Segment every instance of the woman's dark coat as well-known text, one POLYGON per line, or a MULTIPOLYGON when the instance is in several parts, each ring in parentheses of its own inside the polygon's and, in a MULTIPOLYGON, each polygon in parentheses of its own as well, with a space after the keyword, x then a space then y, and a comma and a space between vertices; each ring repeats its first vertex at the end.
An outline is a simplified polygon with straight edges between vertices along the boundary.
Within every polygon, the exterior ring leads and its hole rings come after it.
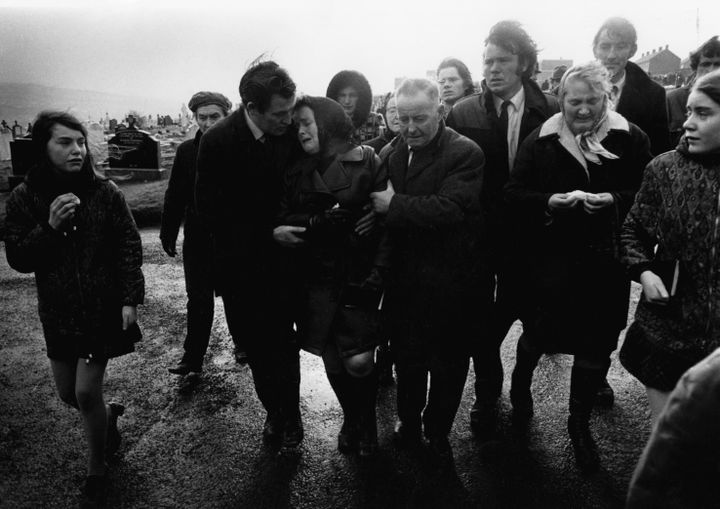
POLYGON ((100 357, 108 358, 132 351, 132 344, 127 344, 121 336, 122 321, 121 310, 123 306, 136 306, 144 300, 144 278, 141 270, 142 258, 141 240, 134 221, 122 193, 114 183, 93 177, 82 192, 75 191, 81 201, 72 223, 74 228, 66 232, 55 231, 48 223, 50 203, 62 192, 47 187, 44 173, 36 166, 25 181, 14 189, 7 204, 6 235, 5 239, 8 263, 14 269, 24 273, 34 272, 37 286, 39 315, 42 323, 50 358, 100 357))
POLYGON ((524 302, 532 319, 530 326, 535 328, 534 338, 545 352, 584 353, 609 353, 614 349, 618 334, 626 325, 630 283, 619 260, 619 230, 641 181, 643 169, 651 157, 648 138, 639 128, 617 115, 624 127, 611 129, 601 143, 608 151, 620 157, 612 161, 601 156, 602 165, 587 162, 588 172, 561 144, 558 132, 549 126, 558 124, 561 114, 557 114, 530 135, 520 147, 513 172, 506 187, 506 199, 516 220, 515 231, 523 237, 524 266, 517 269, 526 272, 529 277, 524 302), (610 192, 614 198, 614 204, 595 214, 587 214, 580 205, 570 210, 548 212, 547 203, 552 194, 571 192, 575 190, 596 193, 610 192), (605 338, 607 344, 595 344, 598 337, 605 338))
POLYGON ((355 221, 368 212, 362 208, 368 204, 370 192, 385 190, 386 186, 386 175, 380 164, 380 159, 370 147, 358 146, 331 162, 324 171, 320 171, 321 161, 314 157, 307 157, 296 164, 285 176, 284 191, 278 220, 279 224, 309 227, 303 245, 294 250, 296 274, 302 295, 298 300, 302 304, 298 317, 298 331, 303 348, 317 355, 321 354, 331 334, 345 334, 356 339, 360 349, 355 354, 365 349, 361 345, 377 344, 377 309, 356 308, 338 313, 349 286, 360 286, 369 275, 373 267, 387 268, 389 255, 387 243, 383 239, 382 229, 378 228, 372 235, 360 237, 353 232, 355 221), (336 231, 313 230, 308 224, 311 216, 332 207, 334 203, 354 213, 354 218, 345 226, 336 231))
POLYGON ((488 319, 486 312, 491 301, 489 275, 480 200, 484 162, 483 153, 475 143, 441 124, 438 134, 427 146, 413 151, 413 158, 408 167, 408 146, 400 136, 383 150, 381 156, 395 191, 386 216, 386 223, 392 244, 391 273, 386 308, 398 334, 392 336, 393 347, 411 349, 421 356, 430 353, 444 355, 468 355, 473 341, 481 340, 481 327, 488 319))

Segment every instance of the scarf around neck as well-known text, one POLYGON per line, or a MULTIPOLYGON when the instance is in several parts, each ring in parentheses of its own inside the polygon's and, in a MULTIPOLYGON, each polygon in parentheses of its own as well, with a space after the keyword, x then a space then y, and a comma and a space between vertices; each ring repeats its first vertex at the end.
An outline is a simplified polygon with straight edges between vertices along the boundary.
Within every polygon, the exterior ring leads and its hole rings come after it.
POLYGON ((620 130, 629 132, 629 122, 619 114, 611 110, 607 110, 591 131, 577 135, 573 135, 566 122, 562 112, 557 113, 547 120, 541 128, 540 136, 558 134, 560 144, 580 163, 587 172, 588 161, 599 165, 603 164, 599 156, 612 160, 619 157, 608 150, 601 144, 611 130, 620 130))

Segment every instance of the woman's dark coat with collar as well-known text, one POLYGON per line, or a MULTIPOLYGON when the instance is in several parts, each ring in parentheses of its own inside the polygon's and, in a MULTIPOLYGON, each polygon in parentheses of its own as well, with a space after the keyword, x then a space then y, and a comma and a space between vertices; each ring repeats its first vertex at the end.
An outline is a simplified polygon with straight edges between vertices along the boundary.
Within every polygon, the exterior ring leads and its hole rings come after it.
POLYGON ((403 337, 411 341, 405 347, 416 351, 417 355, 468 355, 473 342, 481 339, 481 329, 488 318, 486 312, 491 301, 487 251, 484 241, 484 224, 480 203, 484 155, 475 143, 441 123, 438 133, 427 146, 414 151, 410 165, 408 147, 400 135, 382 151, 381 157, 395 191, 386 216, 386 225, 392 241, 391 281, 386 301, 390 318, 403 337))
POLYGON ((50 203, 62 192, 49 184, 48 174, 37 165, 31 171, 26 181, 14 189, 7 203, 6 234, 5 240, 8 263, 14 269, 24 273, 35 272, 38 297, 38 307, 50 358, 87 357, 109 358, 133 351, 133 345, 124 340, 120 333, 122 326, 121 310, 123 306, 136 306, 144 300, 144 278, 141 270, 142 260, 141 239, 130 211, 119 188, 114 183, 90 175, 84 185, 74 191, 81 201, 72 222, 72 228, 63 232, 56 231, 48 224, 50 203))
POLYGON ((359 307, 351 311, 338 312, 349 286, 357 287, 363 283, 375 266, 386 270, 389 263, 389 250, 383 228, 377 227, 371 235, 361 237, 354 233, 354 223, 367 212, 364 208, 369 202, 370 192, 385 190, 387 179, 379 158, 370 147, 356 146, 348 152, 337 157, 323 170, 327 162, 310 155, 300 161, 285 175, 277 224, 308 227, 304 244, 292 250, 294 273, 300 294, 301 308, 297 316, 300 341, 303 348, 319 356, 327 344, 330 334, 348 334, 358 343, 359 351, 343 353, 360 353, 367 345, 379 343, 377 309, 366 309, 359 307), (332 207, 334 203, 355 213, 353 220, 337 231, 318 231, 308 226, 310 217, 332 207))
MULTIPOLYGON (((522 239, 523 266, 517 269, 527 273, 529 277, 525 295, 521 299, 532 317, 533 337, 545 352, 608 354, 615 348, 617 335, 626 325, 630 283, 619 260, 619 234, 621 225, 639 187, 645 166, 651 158, 648 138, 638 127, 623 120, 625 129, 611 128, 601 143, 610 152, 620 157, 614 160, 601 157, 602 165, 587 162, 588 170, 561 144, 559 134, 551 129, 543 136, 542 131, 545 124, 532 133, 520 147, 513 172, 505 189, 507 202, 516 221, 514 230, 522 239), (587 214, 580 205, 570 210, 557 210, 549 214, 547 206, 551 194, 571 192, 575 190, 596 193, 610 192, 614 198, 614 204, 595 214, 587 214), (594 334, 607 339, 607 344, 595 344, 594 334)), ((545 123, 557 122, 560 113, 545 123)))

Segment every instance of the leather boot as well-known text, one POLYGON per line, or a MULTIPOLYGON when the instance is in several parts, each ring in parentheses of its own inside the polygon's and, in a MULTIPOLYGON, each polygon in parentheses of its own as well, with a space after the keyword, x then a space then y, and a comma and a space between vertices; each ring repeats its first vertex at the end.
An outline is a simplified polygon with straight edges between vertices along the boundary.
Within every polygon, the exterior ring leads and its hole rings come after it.
POLYGON ((603 369, 590 369, 573 366, 571 376, 568 429, 578 467, 585 474, 593 473, 598 470, 600 462, 597 446, 590 432, 589 422, 597 390, 604 376, 603 369))
POLYGON ((541 353, 533 351, 524 346, 521 337, 517 345, 516 363, 512 375, 512 381, 510 393, 510 397, 513 408, 512 418, 515 423, 527 423, 531 418, 534 412, 531 388, 533 373, 539 360, 541 353))
POLYGON ((338 374, 327 373, 327 377, 343 411, 343 423, 338 434, 338 450, 343 453, 353 452, 357 447, 359 437, 357 403, 354 396, 354 381, 348 373, 344 371, 338 374))
POLYGON ((376 412, 376 396, 378 384, 378 375, 375 368, 370 374, 364 377, 354 379, 355 393, 358 409, 358 427, 359 431, 358 452, 361 457, 371 457, 376 453, 378 446, 376 412))

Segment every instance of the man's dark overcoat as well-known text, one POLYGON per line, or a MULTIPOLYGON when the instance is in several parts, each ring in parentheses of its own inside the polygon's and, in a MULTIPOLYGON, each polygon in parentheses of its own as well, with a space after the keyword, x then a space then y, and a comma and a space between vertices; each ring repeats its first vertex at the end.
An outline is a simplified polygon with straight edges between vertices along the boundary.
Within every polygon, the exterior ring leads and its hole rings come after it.
POLYGON ((386 224, 392 244, 391 269, 392 276, 387 296, 386 307, 396 332, 392 334, 393 348, 409 349, 422 356, 427 354, 468 355, 472 341, 477 341, 491 300, 483 222, 480 205, 484 159, 482 152, 474 142, 442 124, 434 139, 426 146, 413 152, 412 160, 408 166, 408 147, 400 136, 384 149, 381 156, 395 191, 386 216, 386 224))
POLYGON ((638 66, 629 61, 626 65, 626 78, 620 98, 615 110, 628 120, 636 125, 646 133, 650 139, 652 155, 657 156, 671 149, 669 131, 665 89, 659 84, 655 82, 638 66))

